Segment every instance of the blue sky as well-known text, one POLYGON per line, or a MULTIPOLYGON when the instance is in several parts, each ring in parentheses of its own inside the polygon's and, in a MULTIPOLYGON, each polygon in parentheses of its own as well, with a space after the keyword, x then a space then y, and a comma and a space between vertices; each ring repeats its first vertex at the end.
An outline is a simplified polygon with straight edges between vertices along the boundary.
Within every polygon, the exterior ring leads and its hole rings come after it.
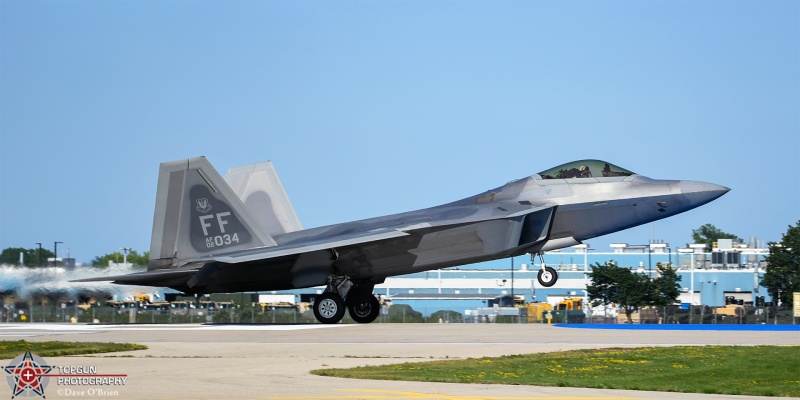
MULTIPOLYGON (((709 205, 654 224, 655 237, 677 246, 691 241, 691 230, 706 223, 748 239, 775 241, 800 218, 800 181, 795 168, 800 154, 800 3, 793 1, 548 2, 362 1, 289 2, 21 1, 1 0, 0 5, 0 248, 47 246, 61 240, 60 255, 68 248, 79 262, 126 247, 148 250, 159 162, 204 155, 219 169, 272 159, 305 228, 428 207, 466 197, 565 162, 585 158, 600 158, 652 178, 700 180, 728 186, 733 191, 709 205)), ((609 242, 648 243, 650 225, 591 240, 592 248, 607 250, 609 242)))

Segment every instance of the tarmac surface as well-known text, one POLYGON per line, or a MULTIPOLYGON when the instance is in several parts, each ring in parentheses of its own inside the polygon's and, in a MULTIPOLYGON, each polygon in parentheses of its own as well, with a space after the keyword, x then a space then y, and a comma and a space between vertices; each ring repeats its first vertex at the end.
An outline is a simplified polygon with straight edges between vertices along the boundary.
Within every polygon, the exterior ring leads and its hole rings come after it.
MULTIPOLYGON (((464 399, 535 400, 602 399, 764 399, 759 397, 690 394, 527 386, 450 384, 392 381, 355 380, 311 375, 310 370, 445 359, 470 358, 590 348, 693 345, 800 345, 800 331, 739 331, 574 329, 547 325, 471 324, 267 325, 81 325, 34 324, 0 324, 0 340, 134 342, 149 346, 149 350, 84 356, 48 357, 44 360, 55 369, 49 373, 66 374, 70 367, 81 367, 95 375, 126 375, 124 383, 118 384, 67 385, 52 376, 44 392, 48 399, 418 399, 460 400, 464 399)), ((76 377, 86 382, 87 374, 76 377)))

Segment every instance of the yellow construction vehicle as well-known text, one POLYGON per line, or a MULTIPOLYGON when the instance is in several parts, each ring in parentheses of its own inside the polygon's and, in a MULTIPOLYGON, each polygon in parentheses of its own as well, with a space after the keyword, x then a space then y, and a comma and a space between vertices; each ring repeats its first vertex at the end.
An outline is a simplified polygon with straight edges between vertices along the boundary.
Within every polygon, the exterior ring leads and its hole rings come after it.
POLYGON ((559 302, 555 310, 551 313, 553 316, 553 323, 583 323, 585 318, 585 314, 582 310, 582 298, 572 297, 574 298, 567 298, 559 302))
POLYGON ((527 311, 527 315, 528 323, 535 323, 546 322, 546 312, 553 309, 553 306, 548 303, 530 303, 526 305, 527 311))
POLYGON ((147 304, 151 302, 152 298, 150 294, 137 294, 133 296, 133 300, 134 302, 138 302, 143 304, 147 304))
POLYGON ((569 311, 578 310, 582 310, 582 298, 568 298, 558 303, 557 310, 563 311, 567 310, 569 311))

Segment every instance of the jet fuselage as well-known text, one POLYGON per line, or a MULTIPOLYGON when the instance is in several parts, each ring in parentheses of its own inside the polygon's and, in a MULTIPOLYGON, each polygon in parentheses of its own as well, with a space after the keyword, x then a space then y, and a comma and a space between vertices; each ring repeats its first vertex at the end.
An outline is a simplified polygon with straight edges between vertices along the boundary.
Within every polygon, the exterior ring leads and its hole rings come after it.
MULTIPOLYGON (((336 269, 355 280, 364 279, 379 283, 386 277, 551 250, 576 245, 586 240, 675 215, 709 202, 728 191, 725 187, 702 182, 655 179, 635 175, 624 178, 584 178, 545 180, 530 177, 515 181, 495 189, 451 203, 431 208, 287 233, 273 237, 280 246, 290 246, 307 242, 323 242, 347 234, 388 229, 405 230, 409 235, 364 244, 337 247, 336 269), (533 226, 534 236, 525 241, 527 213, 507 218, 513 212, 523 213, 533 206, 551 210, 550 226, 533 226), (546 235, 535 236, 545 230, 550 230, 546 235)), ((278 275, 273 263, 269 277, 241 282, 251 290, 279 290, 305 287, 308 283, 297 280, 293 272, 294 262, 286 262, 278 275)), ((257 270, 266 266, 254 261, 251 266, 257 270)), ((330 269, 324 267, 319 276, 329 273, 330 269)))
MULTIPOLYGON (((129 275, 94 278, 82 281, 108 280, 121 284, 169 287, 187 293, 209 293, 278 290, 326 286, 313 308, 318 321, 334 324, 342 319, 345 305, 356 322, 372 322, 380 309, 372 289, 387 277, 526 254, 535 254, 576 245, 582 241, 675 215, 710 202, 730 190, 718 185, 694 181, 654 180, 599 160, 584 160, 565 164, 458 201, 420 210, 303 230, 270 162, 234 168, 224 180, 204 157, 161 163, 148 271, 129 275)), ((536 279, 545 288, 556 284, 557 271, 543 265, 536 279)))

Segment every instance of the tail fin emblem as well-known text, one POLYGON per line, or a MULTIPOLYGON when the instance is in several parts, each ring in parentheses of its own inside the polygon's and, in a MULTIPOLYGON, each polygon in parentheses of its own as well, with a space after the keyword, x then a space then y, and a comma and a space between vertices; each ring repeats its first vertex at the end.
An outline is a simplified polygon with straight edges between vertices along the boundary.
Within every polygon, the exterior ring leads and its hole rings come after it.
POLYGON ((208 213, 212 208, 207 198, 200 198, 195 200, 196 204, 196 210, 199 212, 204 213, 208 213))

